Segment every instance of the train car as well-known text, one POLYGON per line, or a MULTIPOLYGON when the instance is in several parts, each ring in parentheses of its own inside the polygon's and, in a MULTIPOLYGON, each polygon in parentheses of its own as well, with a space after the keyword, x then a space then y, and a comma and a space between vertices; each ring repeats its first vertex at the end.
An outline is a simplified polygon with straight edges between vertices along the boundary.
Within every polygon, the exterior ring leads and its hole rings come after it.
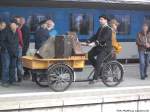
POLYGON ((88 1, 83 0, 79 1, 80 0, 41 0, 12 0, 14 1, 4 0, 6 1, 1 1, 0 8, 0 19, 7 21, 5 22, 9 22, 10 17, 18 15, 21 16, 25 17, 26 20, 31 32, 31 40, 33 41, 34 37, 34 33, 36 29, 38 23, 42 20, 46 18, 51 18, 55 23, 55 27, 58 32, 59 35, 65 34, 66 32, 71 31, 76 31, 78 34, 80 41, 85 41, 93 35, 97 30, 99 26, 99 24, 98 19, 99 15, 104 14, 108 15, 111 18, 115 18, 119 21, 120 25, 118 29, 117 37, 118 41, 120 41, 123 47, 123 48, 122 52, 118 55, 118 59, 126 59, 124 60, 136 59, 138 58, 138 54, 136 45, 135 43, 137 35, 137 32, 139 32, 143 23, 146 22, 150 25, 150 2, 146 0, 142 2, 139 1, 135 2, 131 1, 119 0, 123 2, 120 2, 112 0, 103 1, 99 2, 98 0, 86 0, 88 1))

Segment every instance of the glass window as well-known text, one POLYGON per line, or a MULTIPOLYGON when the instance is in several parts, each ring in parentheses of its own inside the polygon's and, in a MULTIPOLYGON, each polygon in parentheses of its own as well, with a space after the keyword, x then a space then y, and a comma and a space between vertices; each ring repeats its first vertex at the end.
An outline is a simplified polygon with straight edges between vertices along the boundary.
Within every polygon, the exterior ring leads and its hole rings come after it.
POLYGON ((93 16, 88 14, 71 14, 71 19, 70 30, 73 31, 74 31, 80 34, 81 35, 88 35, 92 33, 93 31, 93 16))
POLYGON ((49 14, 35 14, 28 16, 27 20, 27 24, 29 27, 31 32, 35 32, 37 28, 38 27, 40 22, 47 19, 53 19, 53 15, 49 14))
POLYGON ((150 16, 145 16, 144 19, 144 23, 147 23, 150 27, 150 16))
POLYGON ((125 35, 126 35, 130 33, 131 26, 130 21, 130 16, 128 15, 115 15, 115 17, 118 21, 120 24, 118 27, 118 34, 125 35))

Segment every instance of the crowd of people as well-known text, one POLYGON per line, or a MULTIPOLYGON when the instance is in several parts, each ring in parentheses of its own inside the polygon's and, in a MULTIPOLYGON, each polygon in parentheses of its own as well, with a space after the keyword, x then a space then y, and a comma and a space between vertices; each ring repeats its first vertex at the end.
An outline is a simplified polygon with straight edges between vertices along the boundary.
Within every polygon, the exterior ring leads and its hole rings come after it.
MULTIPOLYGON (((22 63, 20 58, 26 54, 29 47, 30 39, 30 31, 26 24, 25 23, 25 18, 20 16, 16 16, 12 18, 10 22, 6 24, 4 21, 0 21, 0 56, 1 60, 0 64, 1 68, 1 78, 2 86, 8 87, 9 86, 16 83, 21 82, 24 75, 26 71, 23 68, 22 63)), ((108 54, 112 52, 112 47, 116 54, 120 52, 122 47, 121 46, 119 42, 117 42, 116 36, 117 28, 119 24, 117 20, 115 19, 109 20, 108 16, 102 15, 99 18, 99 20, 100 26, 96 34, 91 37, 86 43, 87 44, 92 47, 94 47, 89 51, 88 56, 88 58, 91 63, 95 69, 95 73, 92 81, 97 80, 100 76, 99 72, 100 72, 99 66, 100 66, 103 60, 108 54)), ((149 61, 149 55, 147 51, 149 51, 150 45, 150 33, 148 28, 148 24, 144 24, 142 28, 142 31, 138 33, 137 41, 136 42, 138 47, 140 63, 140 75, 142 80, 144 80, 147 76, 147 69, 149 61)), ((50 37, 54 37, 57 35, 57 31, 54 29, 55 23, 50 19, 46 20, 44 20, 40 22, 35 32, 35 49, 39 49, 46 40, 50 37)), ((113 55, 114 59, 116 59, 116 55, 113 55)))
MULTIPOLYGON (((0 59, 1 69, 1 85, 5 87, 7 87, 13 84, 15 84, 21 82, 23 78, 25 70, 24 70, 22 65, 21 58, 22 56, 26 55, 27 51, 29 47, 30 39, 30 31, 26 24, 25 23, 25 18, 20 16, 16 16, 12 18, 9 23, 7 23, 4 21, 0 21, 0 55, 1 61, 0 59)), ((48 39, 51 35, 51 37, 55 37, 57 35, 57 31, 54 28, 55 25, 53 21, 49 19, 50 20, 45 20, 41 21, 35 33, 35 43, 36 49, 39 49, 44 41, 48 39)))

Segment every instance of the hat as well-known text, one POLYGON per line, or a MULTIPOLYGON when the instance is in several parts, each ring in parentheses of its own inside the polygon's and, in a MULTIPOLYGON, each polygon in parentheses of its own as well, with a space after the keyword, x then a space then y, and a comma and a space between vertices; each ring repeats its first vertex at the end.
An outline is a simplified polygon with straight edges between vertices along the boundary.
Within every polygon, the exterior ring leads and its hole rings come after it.
POLYGON ((13 23, 17 24, 15 25, 19 25, 19 24, 16 19, 12 19, 10 20, 10 24, 13 23))
POLYGON ((98 17, 100 18, 98 19, 102 18, 107 19, 105 20, 110 21, 109 17, 105 15, 102 15, 98 17))
POLYGON ((39 22, 39 25, 45 24, 47 20, 43 20, 39 22))

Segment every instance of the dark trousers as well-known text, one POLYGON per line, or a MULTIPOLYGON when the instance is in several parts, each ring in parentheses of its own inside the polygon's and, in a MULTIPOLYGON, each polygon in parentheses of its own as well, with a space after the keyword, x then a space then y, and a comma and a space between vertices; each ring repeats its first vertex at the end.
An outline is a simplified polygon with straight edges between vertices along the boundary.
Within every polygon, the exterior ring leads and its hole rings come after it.
POLYGON ((101 76, 100 71, 101 73, 101 67, 103 62, 106 61, 110 60, 110 56, 108 55, 111 55, 111 49, 104 49, 96 47, 95 47, 91 49, 88 54, 88 58, 90 62, 93 66, 95 69, 95 73, 93 77, 93 79, 97 79, 99 75, 100 76, 101 76))
POLYGON ((16 60, 17 58, 13 56, 9 55, 10 54, 6 51, 4 52, 2 52, 1 55, 2 69, 2 81, 3 83, 8 82, 12 83, 16 81, 15 79, 15 75, 16 71, 15 72, 16 66, 16 60))
POLYGON ((1 54, 0 57, 0 81, 2 77, 2 65, 1 58, 1 54))
POLYGON ((29 47, 29 44, 27 44, 23 46, 22 52, 22 56, 26 56, 27 51, 29 47))

